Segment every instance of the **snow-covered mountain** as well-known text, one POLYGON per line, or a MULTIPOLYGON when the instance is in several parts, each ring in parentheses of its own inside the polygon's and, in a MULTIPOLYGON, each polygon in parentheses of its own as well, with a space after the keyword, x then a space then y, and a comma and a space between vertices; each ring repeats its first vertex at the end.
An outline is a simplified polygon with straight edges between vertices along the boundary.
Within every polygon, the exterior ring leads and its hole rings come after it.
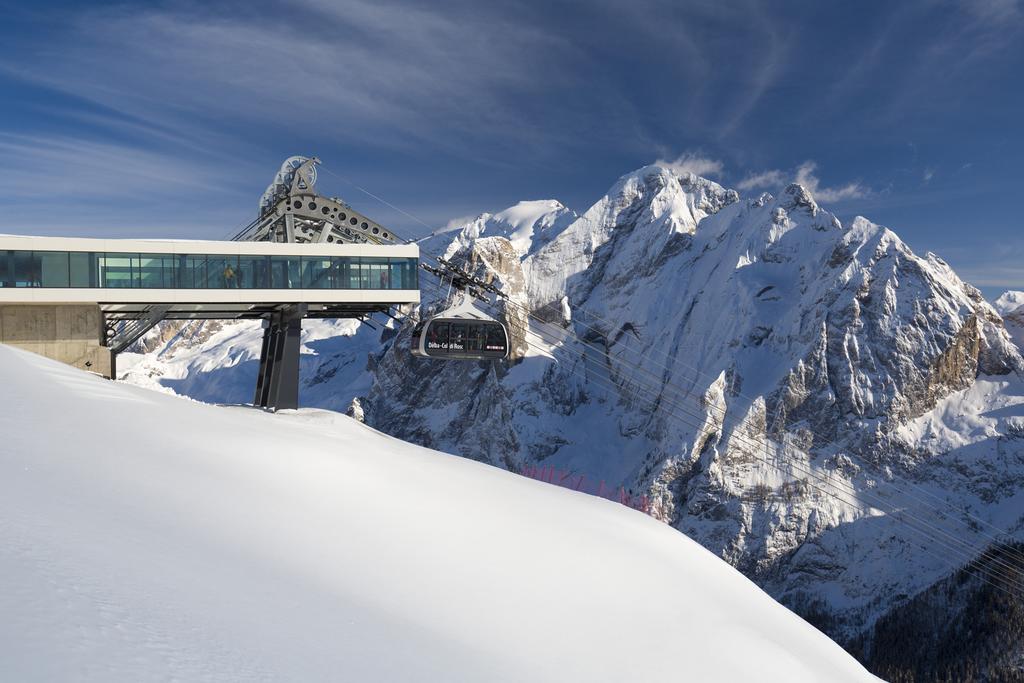
POLYGON ((1008 291, 1001 295, 994 303, 994 307, 1002 316, 1007 329, 1019 349, 1024 349, 1024 292, 1014 291, 1008 291))
MULTIPOLYGON (((508 321, 514 337, 514 362, 494 365, 421 361, 408 356, 408 328, 336 340, 332 358, 304 356, 304 404, 355 397, 350 412, 394 437, 513 469, 538 462, 650 498, 654 514, 733 564, 781 600, 841 641, 867 653, 876 621, 958 570, 992 541, 990 524, 1020 537, 1024 479, 1024 362, 999 313, 935 254, 916 255, 896 234, 861 217, 845 225, 799 186, 749 199, 706 179, 652 165, 623 176, 596 204, 577 218, 558 204, 548 211, 509 210, 529 224, 485 215, 456 231, 434 235, 422 244, 425 253, 441 253, 499 284, 508 296, 494 309, 508 321), (340 369, 354 357, 366 360, 356 381, 340 369), (336 379, 314 382, 339 365, 336 379)), ((176 377, 179 389, 200 399, 230 400, 204 384, 201 360, 234 343, 224 331, 178 361, 160 361, 161 345, 128 374, 146 367, 146 382, 176 377)), ((424 277, 425 301, 435 292, 424 277)))
POLYGON ((1013 313, 1024 307, 1024 292, 1018 291, 1007 291, 998 297, 993 305, 1000 314, 1004 315, 1013 313))
POLYGON ((464 248, 483 237, 502 237, 508 240, 519 257, 524 258, 534 253, 557 236, 578 218, 576 214, 556 200, 536 200, 521 202, 495 214, 483 213, 468 223, 434 233, 422 243, 422 249, 436 254, 453 253, 460 247, 464 248))
POLYGON ((4 445, 0 452, 0 679, 7 681, 593 681, 662 680, 679 674, 702 680, 866 681, 874 678, 829 639, 784 609, 736 571, 690 540, 639 513, 614 504, 403 443, 334 413, 308 409, 272 415, 251 409, 213 407, 107 381, 33 354, 0 345, 0 370, 9 399, 0 414, 4 445))

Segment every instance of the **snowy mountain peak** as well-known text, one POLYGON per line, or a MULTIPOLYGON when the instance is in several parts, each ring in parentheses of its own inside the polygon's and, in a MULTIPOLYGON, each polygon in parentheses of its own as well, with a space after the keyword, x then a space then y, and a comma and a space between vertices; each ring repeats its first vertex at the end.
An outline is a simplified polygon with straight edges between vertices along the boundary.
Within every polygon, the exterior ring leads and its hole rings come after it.
POLYGON ((559 301, 565 294, 574 275, 590 267, 597 258, 611 268, 625 272, 638 267, 651 267, 681 237, 694 234, 703 219, 739 201, 739 194, 714 182, 690 173, 678 174, 669 168, 656 164, 643 167, 620 177, 604 196, 580 217, 526 261, 531 298, 545 304, 559 301))
POLYGON ((810 212, 812 216, 816 215, 819 209, 817 204, 809 190, 802 185, 796 183, 792 183, 783 190, 783 205, 790 209, 803 208, 810 212))
POLYGON ((641 183, 652 197, 660 197, 664 191, 671 197, 679 192, 693 197, 695 205, 707 214, 712 214, 724 206, 738 201, 739 195, 735 190, 727 189, 715 182, 690 172, 678 173, 669 167, 658 164, 652 164, 622 176, 609 192, 609 196, 637 188, 641 183))
POLYGON ((1011 313, 1020 312, 1019 309, 1024 308, 1024 291, 1006 291, 993 302, 994 307, 1000 315, 1006 315, 1011 313))
POLYGON ((1007 291, 994 301, 994 308, 1003 318, 1007 331, 1020 350, 1024 353, 1024 291, 1007 291))
POLYGON ((522 201, 496 214, 491 218, 495 224, 492 234, 501 234, 509 239, 516 251, 523 257, 533 253, 556 236, 576 219, 578 215, 556 200, 544 200, 522 201))
POLYGON ((442 253, 447 259, 460 249, 467 247, 475 240, 487 237, 502 237, 508 240, 520 258, 525 258, 549 242, 576 219, 577 215, 556 199, 523 201, 496 213, 482 213, 469 222, 436 232, 419 242, 425 254, 442 253))

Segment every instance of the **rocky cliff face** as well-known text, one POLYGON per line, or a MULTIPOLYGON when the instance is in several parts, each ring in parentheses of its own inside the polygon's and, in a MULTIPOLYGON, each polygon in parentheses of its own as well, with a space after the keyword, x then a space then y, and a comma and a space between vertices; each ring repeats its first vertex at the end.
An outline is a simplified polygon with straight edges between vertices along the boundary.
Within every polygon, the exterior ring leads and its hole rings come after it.
MULTIPOLYGON (((896 234, 861 217, 844 225, 800 186, 748 199, 707 180, 652 165, 622 177, 599 202, 578 217, 556 202, 529 202, 423 241, 423 252, 445 255, 493 282, 509 296, 488 312, 509 322, 515 347, 511 362, 495 364, 425 361, 408 355, 408 326, 370 332, 344 327, 315 331, 304 367, 303 403, 336 407, 344 400, 351 414, 397 437, 513 469, 539 463, 650 498, 652 513, 727 559, 780 599, 844 642, 863 637, 878 618, 967 563, 991 540, 976 519, 1020 533, 1024 471, 1024 361, 1000 314, 934 254, 916 255, 896 234), (907 516, 918 513, 953 537, 934 540, 907 516), (933 516, 951 506, 972 512, 933 516)), ((232 333, 223 331, 196 347, 195 355, 163 371, 178 376, 177 389, 204 399, 229 400, 204 386, 199 360, 231 345, 232 333)), ((139 366, 159 382, 160 339, 139 366)), ((437 310, 444 295, 424 275, 425 311, 437 310)), ((237 356, 252 360, 252 345, 240 331, 237 356)))

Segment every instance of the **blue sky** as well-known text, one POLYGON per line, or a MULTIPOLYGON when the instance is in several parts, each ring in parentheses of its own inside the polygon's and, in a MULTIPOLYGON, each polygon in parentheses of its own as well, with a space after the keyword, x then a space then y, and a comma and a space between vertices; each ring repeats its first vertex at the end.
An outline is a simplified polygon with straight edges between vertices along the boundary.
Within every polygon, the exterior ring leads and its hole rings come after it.
POLYGON ((860 214, 894 229, 918 252, 935 251, 990 296, 1008 288, 1024 289, 1024 9, 1019 0, 860 2, 672 2, 660 0, 506 3, 295 0, 291 2, 0 3, 5 19, 0 31, 0 176, 4 207, 0 231, 17 233, 221 238, 253 217, 259 196, 285 156, 317 155, 336 176, 322 174, 321 187, 411 237, 425 228, 354 189, 353 182, 433 225, 529 199, 556 198, 580 212, 588 207, 622 174, 659 159, 692 169, 747 194, 774 190, 796 178, 811 186, 819 201, 845 219, 860 214))

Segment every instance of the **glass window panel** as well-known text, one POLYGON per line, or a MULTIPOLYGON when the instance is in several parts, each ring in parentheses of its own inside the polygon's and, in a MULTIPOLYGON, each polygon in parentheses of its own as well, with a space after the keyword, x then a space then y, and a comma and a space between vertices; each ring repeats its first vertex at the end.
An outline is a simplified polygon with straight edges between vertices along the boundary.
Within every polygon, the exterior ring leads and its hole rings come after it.
POLYGON ((138 286, 145 288, 170 288, 175 286, 174 279, 174 261, 172 256, 159 254, 143 254, 139 256, 138 279, 138 286))
POLYGON ((505 346, 505 335, 502 327, 498 324, 487 324, 486 343, 488 350, 502 350, 505 346))
POLYGON ((0 287, 13 287, 12 275, 13 265, 13 253, 9 251, 0 251, 0 287))
POLYGON ((446 322, 431 322, 428 328, 426 347, 428 350, 447 349, 448 347, 450 325, 446 322))
POLYGON ((404 268, 403 289, 418 289, 418 280, 419 264, 418 259, 413 258, 411 259, 404 259, 404 268))
POLYGON ((17 287, 38 287, 40 276, 40 264, 38 255, 30 251, 16 251, 14 254, 13 264, 14 272, 14 285, 17 287))
POLYGON ((46 287, 68 287, 69 283, 69 261, 67 252, 36 252, 38 258, 40 262, 40 268, 41 286, 46 287))
POLYGON ((266 256, 256 256, 244 255, 239 258, 238 270, 236 277, 240 287, 248 289, 264 289, 268 288, 268 271, 267 264, 268 260, 266 256))
POLYGON ((163 286, 166 288, 175 288, 179 287, 179 276, 178 272, 179 262, 177 256, 169 254, 163 256, 162 264, 163 268, 163 286))
POLYGON ((350 279, 352 288, 357 289, 361 289, 368 288, 369 280, 369 267, 367 264, 365 268, 361 258, 357 258, 351 264, 351 275, 350 279))
POLYGON ((101 286, 105 288, 130 288, 132 284, 132 254, 105 254, 101 262, 100 277, 101 286))
POLYGON ((96 281, 95 254, 84 252, 69 253, 69 286, 82 288, 95 287, 96 281))
POLYGON ((270 283, 272 288, 286 288, 289 280, 287 271, 288 265, 287 259, 277 258, 271 257, 270 262, 270 283))
POLYGON ((405 259, 389 259, 389 284, 391 289, 403 289, 405 277, 405 259))
POLYGON ((207 272, 208 276, 207 287, 214 289, 232 289, 238 287, 238 257, 231 255, 208 255, 207 260, 207 272))
POLYGON ((141 275, 140 271, 141 267, 141 257, 137 254, 131 254, 131 286, 136 288, 140 286, 141 275))
POLYGON ((390 259, 390 287, 393 289, 406 289, 407 271, 406 259, 390 259))
POLYGON ((207 263, 205 255, 182 255, 178 257, 178 267, 177 271, 179 287, 189 289, 201 289, 206 287, 207 281, 207 263))
POLYGON ((336 289, 344 287, 343 274, 345 270, 345 261, 340 258, 330 258, 330 287, 336 289))
POLYGON ((468 323, 467 339, 466 340, 468 350, 478 352, 483 350, 486 334, 486 323, 468 323))
POLYGON ((347 257, 332 257, 331 261, 332 263, 333 287, 340 289, 347 289, 351 287, 351 259, 347 257))
POLYGON ((460 323, 452 322, 449 335, 449 349, 453 351, 465 351, 467 332, 467 327, 466 323, 460 323))
POLYGON ((373 258, 365 257, 361 259, 362 273, 362 282, 363 288, 370 289, 390 289, 390 278, 388 258, 373 258))
POLYGON ((296 289, 301 288, 301 281, 300 272, 301 260, 299 256, 293 257, 271 257, 271 286, 276 289, 278 288, 287 289, 292 288, 296 289))
POLYGON ((223 256, 217 255, 207 255, 207 278, 204 287, 212 289, 221 289, 225 288, 225 273, 226 269, 229 265, 223 256))
POLYGON ((329 289, 333 287, 333 277, 332 260, 328 257, 302 257, 302 287, 308 289, 329 289))
POLYGON ((348 286, 349 289, 359 289, 368 288, 369 280, 369 270, 368 265, 364 271, 364 265, 361 258, 357 257, 353 257, 349 261, 348 265, 349 269, 348 286))

